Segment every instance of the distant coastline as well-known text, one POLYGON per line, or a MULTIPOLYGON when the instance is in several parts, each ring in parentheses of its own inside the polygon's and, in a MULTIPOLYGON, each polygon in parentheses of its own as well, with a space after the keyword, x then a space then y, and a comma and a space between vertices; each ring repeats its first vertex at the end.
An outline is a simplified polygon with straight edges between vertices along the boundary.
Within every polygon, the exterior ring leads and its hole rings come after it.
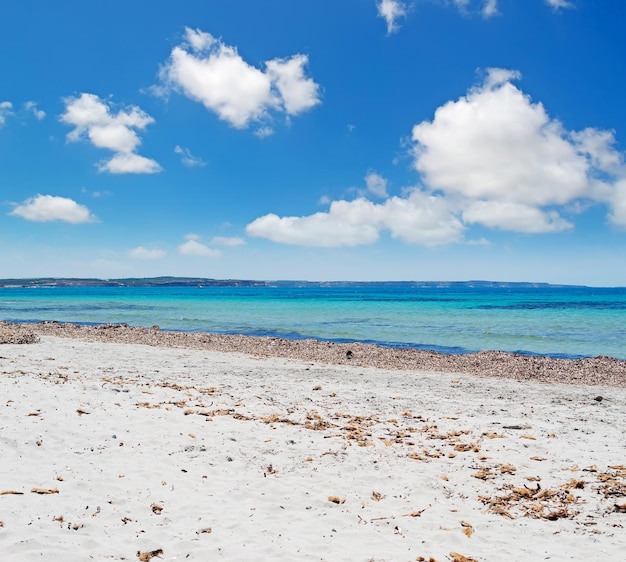
POLYGON ((220 279, 188 277, 160 276, 161 277, 104 279, 96 278, 56 278, 52 277, 30 278, 14 278, 0 279, 0 288, 73 287, 224 287, 363 287, 370 286, 374 287, 390 286, 436 288, 541 288, 584 287, 580 285, 570 285, 535 282, 510 282, 479 280, 459 281, 325 281, 220 279))

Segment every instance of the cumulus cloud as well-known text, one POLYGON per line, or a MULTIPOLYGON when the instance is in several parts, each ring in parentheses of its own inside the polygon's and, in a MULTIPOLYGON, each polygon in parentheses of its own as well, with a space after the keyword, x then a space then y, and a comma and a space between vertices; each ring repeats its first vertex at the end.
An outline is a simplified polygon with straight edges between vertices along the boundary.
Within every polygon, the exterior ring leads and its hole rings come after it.
POLYGON ((189 98, 200 103, 236 128, 246 128, 250 123, 270 120, 272 112, 283 113, 288 116, 300 114, 320 103, 318 85, 304 73, 308 60, 306 55, 298 54, 288 58, 278 58, 267 61, 263 70, 247 63, 239 54, 236 48, 225 44, 210 34, 197 29, 185 28, 184 41, 172 50, 169 58, 160 70, 159 75, 162 85, 156 88, 157 93, 177 91, 189 98))
POLYGON ((477 201, 470 204, 462 213, 463 219, 466 223, 479 223, 489 228, 528 233, 540 233, 557 232, 570 229, 574 226, 555 211, 545 211, 528 205, 507 201, 477 201))
POLYGON ((190 167, 202 167, 206 165, 206 164, 201 158, 194 156, 188 148, 184 148, 177 145, 173 151, 181 157, 181 161, 185 166, 190 167))
POLYGON ((282 243, 309 246, 351 246, 374 243, 384 231, 407 243, 431 246, 462 241, 466 229, 472 225, 529 234, 556 233, 574 228, 572 216, 592 205, 602 204, 609 207, 608 220, 616 226, 626 227, 626 167, 623 154, 617 151, 614 132, 589 128, 579 131, 569 131, 559 122, 551 117, 541 103, 535 102, 512 83, 522 77, 518 72, 504 69, 488 69, 482 82, 457 100, 447 102, 436 110, 433 118, 415 125, 412 131, 414 167, 420 175, 420 187, 409 189, 403 197, 388 197, 386 179, 372 171, 365 178, 369 194, 387 199, 377 205, 363 195, 354 201, 331 201, 329 210, 306 216, 281 217, 270 213, 254 220, 246 228, 247 234, 282 243))
POLYGON ((313 215, 300 217, 280 217, 274 214, 269 214, 256 219, 246 227, 246 232, 252 236, 265 238, 275 242, 305 246, 335 247, 342 246, 354 246, 373 243, 379 238, 379 230, 370 216, 360 221, 352 219, 349 214, 358 214, 361 209, 371 216, 371 203, 362 199, 350 202, 344 201, 337 201, 332 203, 330 212, 324 213, 320 212, 313 215))
POLYGON ((221 253, 219 250, 213 249, 200 242, 200 236, 193 234, 189 234, 185 236, 186 242, 178 246, 177 251, 182 255, 196 257, 209 257, 213 258, 220 257, 221 253))
POLYGON ((127 253, 129 257, 142 260, 155 260, 163 258, 167 254, 164 250, 156 248, 150 249, 146 248, 142 246, 137 247, 129 250, 127 253))
POLYGON ((63 123, 75 127, 66 137, 69 142, 76 142, 82 140, 87 140, 97 147, 111 150, 116 154, 108 161, 103 162, 98 165, 99 170, 117 174, 132 173, 156 173, 161 171, 161 167, 156 161, 139 155, 135 152, 141 143, 137 130, 143 130, 149 125, 154 123, 154 119, 138 107, 132 106, 125 110, 121 109, 116 112, 110 103, 102 100, 94 94, 82 93, 77 97, 70 97, 65 99, 65 111, 60 118, 63 123))
POLYGON ((385 20, 388 34, 392 34, 399 29, 398 21, 402 18, 406 17, 406 8, 403 2, 396 0, 382 0, 377 3, 378 15, 385 20))
POLYGON ((162 169, 158 163, 153 160, 134 153, 117 153, 114 157, 107 161, 100 162, 97 166, 99 171, 104 172, 108 172, 114 174, 150 174, 160 172, 162 169))
POLYGON ((75 224, 93 222, 96 220, 95 216, 90 212, 88 208, 75 202, 71 199, 62 197, 47 195, 37 195, 16 206, 9 215, 18 216, 30 221, 37 222, 44 222, 61 221, 75 224))
MULTIPOLYGON (((502 69, 489 69, 482 85, 473 88, 464 96, 437 109, 433 121, 425 121, 413 127, 414 165, 429 188, 463 201, 465 221, 490 227, 522 232, 553 232, 572 228, 572 224, 561 217, 555 206, 565 208, 583 200, 619 205, 617 182, 626 176, 623 155, 616 150, 614 132, 588 128, 580 132, 566 130, 560 122, 551 118, 541 103, 535 103, 511 82, 522 77, 518 73, 502 69)), ((621 222, 621 213, 612 211, 613 222, 621 222)))
POLYGON ((13 104, 8 101, 0 102, 0 127, 6 123, 6 118, 13 115, 13 104))
POLYGON ((296 115, 310 109, 319 103, 319 86, 311 79, 306 77, 304 70, 309 57, 299 54, 287 59, 274 59, 266 62, 266 72, 277 89, 285 111, 289 115, 296 115))
POLYGON ((46 117, 46 113, 42 110, 37 107, 37 103, 33 101, 28 101, 24 103, 24 109, 27 111, 32 113, 37 120, 42 120, 46 117))
POLYGON ((352 201, 333 201, 328 212, 319 212, 309 216, 299 217, 279 217, 274 214, 268 214, 257 219, 246 227, 246 232, 251 236, 267 238, 272 241, 295 245, 329 247, 365 245, 373 243, 379 239, 381 231, 389 231, 392 237, 411 243, 432 246, 454 242, 460 240, 463 230, 463 224, 451 213, 444 199, 414 189, 407 198, 392 197, 382 204, 375 204, 364 198, 358 198, 352 201))
POLYGON ((610 174, 620 174, 624 163, 622 154, 618 152, 615 148, 616 143, 613 131, 604 131, 591 128, 587 128, 579 132, 572 132, 570 136, 575 143, 579 152, 587 155, 592 166, 597 169, 610 174))
POLYGON ((374 172, 369 172, 365 178, 366 186, 368 191, 375 196, 383 198, 388 196, 387 189, 388 180, 382 176, 374 172))
POLYGON ((483 87, 473 89, 463 98, 446 104, 438 109, 433 120, 420 123, 413 128, 415 167, 422 175, 427 184, 433 188, 471 198, 483 198, 517 202, 534 205, 560 204, 586 194, 588 164, 586 159, 580 155, 558 121, 551 120, 540 103, 535 104, 509 81, 515 75, 496 70, 490 71, 483 87))

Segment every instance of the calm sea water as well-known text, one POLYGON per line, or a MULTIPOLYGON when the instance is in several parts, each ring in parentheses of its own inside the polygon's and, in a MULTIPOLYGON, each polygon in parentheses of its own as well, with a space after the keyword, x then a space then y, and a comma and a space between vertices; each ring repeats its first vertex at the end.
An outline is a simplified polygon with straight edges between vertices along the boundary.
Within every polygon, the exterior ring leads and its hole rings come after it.
POLYGON ((526 287, 420 286, 405 284, 347 286, 211 287, 96 287, 0 288, 0 319, 14 321, 34 321, 51 320, 91 324, 104 323, 127 323, 134 326, 159 325, 162 329, 277 336, 296 339, 307 338, 336 341, 356 341, 457 353, 484 350, 497 350, 565 357, 605 355, 626 360, 626 288, 526 287))

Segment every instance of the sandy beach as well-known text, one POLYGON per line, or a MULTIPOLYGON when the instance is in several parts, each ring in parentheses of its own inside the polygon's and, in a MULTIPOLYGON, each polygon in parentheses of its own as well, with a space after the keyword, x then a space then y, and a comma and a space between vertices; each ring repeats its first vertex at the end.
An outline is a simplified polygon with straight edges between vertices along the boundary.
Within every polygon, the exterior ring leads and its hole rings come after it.
POLYGON ((363 346, 191 334, 165 334, 156 328, 134 329, 121 326, 83 328, 50 324, 0 326, 0 417, 0 551, 2 561, 59 560, 252 560, 457 561, 618 560, 626 549, 626 380, 624 362, 604 358, 570 361, 524 358, 490 352, 462 359, 423 352, 419 355, 363 346))

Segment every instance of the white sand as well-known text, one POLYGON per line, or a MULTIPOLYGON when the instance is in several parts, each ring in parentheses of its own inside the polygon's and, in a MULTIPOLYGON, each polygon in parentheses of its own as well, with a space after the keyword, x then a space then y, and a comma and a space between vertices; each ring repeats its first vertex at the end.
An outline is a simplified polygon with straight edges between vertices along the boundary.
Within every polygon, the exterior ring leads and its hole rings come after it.
POLYGON ((230 353, 93 342, 44 336, 38 344, 0 346, 0 561, 138 560, 138 554, 162 550, 156 560, 420 560, 464 560, 451 552, 479 561, 620 560, 626 551, 626 389, 543 384, 452 374, 324 365, 230 353), (59 491, 40 495, 33 489, 59 491), (343 503, 328 501, 334 495, 343 503))

